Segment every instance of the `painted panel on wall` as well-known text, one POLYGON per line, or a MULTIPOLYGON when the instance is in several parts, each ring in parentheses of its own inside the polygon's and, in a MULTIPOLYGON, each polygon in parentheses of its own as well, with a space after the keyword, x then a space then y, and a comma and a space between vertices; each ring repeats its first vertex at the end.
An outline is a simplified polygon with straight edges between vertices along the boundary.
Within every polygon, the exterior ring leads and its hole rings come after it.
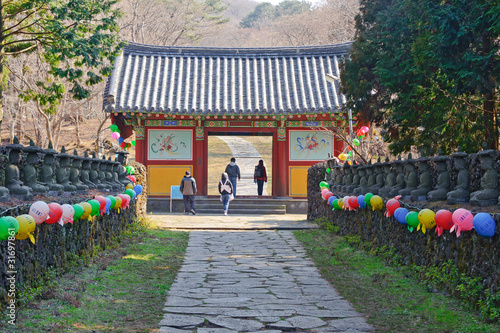
POLYGON ((309 166, 290 166, 289 169, 289 196, 296 197, 307 197, 307 177, 309 166))
POLYGON ((293 130, 289 132, 289 141, 290 161, 319 161, 328 159, 328 154, 333 152, 333 136, 331 132, 327 131, 297 131, 293 130))
POLYGON ((192 130, 148 129, 148 160, 192 160, 192 153, 193 149, 192 142, 192 130))
POLYGON ((162 166, 160 165, 152 165, 148 167, 148 195, 170 195, 171 185, 179 186, 184 175, 186 171, 190 171, 192 174, 193 166, 191 165, 162 166))

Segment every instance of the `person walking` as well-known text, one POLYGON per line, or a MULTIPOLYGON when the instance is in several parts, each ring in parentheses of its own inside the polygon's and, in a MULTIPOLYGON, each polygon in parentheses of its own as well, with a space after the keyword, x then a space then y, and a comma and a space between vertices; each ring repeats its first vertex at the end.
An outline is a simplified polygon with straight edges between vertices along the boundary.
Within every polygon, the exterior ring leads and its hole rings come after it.
POLYGON ((227 214, 229 203, 233 198, 233 190, 234 190, 233 186, 231 182, 228 178, 228 174, 224 172, 223 174, 222 172, 221 180, 219 181, 218 188, 219 192, 221 195, 221 200, 223 204, 224 215, 228 215, 227 214))
POLYGON ((241 181, 241 176, 239 166, 234 162, 236 161, 234 157, 231 157, 230 164, 226 165, 225 174, 226 172, 229 178, 227 178, 231 181, 233 189, 233 194, 234 198, 236 198, 237 178, 239 182, 240 179, 241 181))
POLYGON ((189 171, 185 171, 185 175, 181 181, 180 187, 180 191, 183 195, 184 205, 185 211, 185 215, 189 215, 189 211, 194 215, 196 214, 195 209, 195 196, 197 192, 196 181, 191 175, 189 171))
POLYGON ((266 169, 264 165, 264 161, 259 159, 259 163, 256 167, 255 165, 254 176, 254 180, 257 184, 257 186, 258 196, 262 196, 263 192, 264 182, 267 182, 267 174, 266 169))

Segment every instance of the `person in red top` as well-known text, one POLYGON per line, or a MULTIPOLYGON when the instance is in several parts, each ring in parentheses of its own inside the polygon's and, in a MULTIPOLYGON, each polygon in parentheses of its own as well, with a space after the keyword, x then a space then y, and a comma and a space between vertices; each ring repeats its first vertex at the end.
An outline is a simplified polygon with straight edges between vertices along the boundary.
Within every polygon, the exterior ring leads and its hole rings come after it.
POLYGON ((262 196, 263 190, 264 182, 267 182, 267 174, 266 169, 264 165, 264 161, 259 159, 259 163, 256 167, 255 165, 254 178, 254 183, 257 182, 258 196, 262 196))

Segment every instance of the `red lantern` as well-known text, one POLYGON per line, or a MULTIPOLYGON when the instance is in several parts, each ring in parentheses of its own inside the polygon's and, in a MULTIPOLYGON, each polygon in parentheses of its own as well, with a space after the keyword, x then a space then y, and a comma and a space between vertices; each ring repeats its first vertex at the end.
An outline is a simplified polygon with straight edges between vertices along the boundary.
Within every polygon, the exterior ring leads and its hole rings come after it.
POLYGON ((116 195, 122 199, 122 203, 121 205, 122 209, 123 209, 127 208, 130 201, 130 197, 127 195, 121 194, 116 195))
POLYGON ((400 208, 400 204, 398 200, 396 199, 390 199, 386 204, 386 209, 385 216, 388 217, 394 216, 394 213, 397 208, 400 208))
POLYGON ((105 212, 106 200, 103 196, 96 196, 94 199, 98 201, 100 205, 100 207, 99 211, 101 215, 101 217, 104 213, 105 212))
POLYGON ((120 146, 122 149, 126 148, 126 142, 122 142, 120 145, 120 146))
POLYGON ((438 237, 442 235, 443 230, 449 230, 451 229, 453 225, 452 218, 452 213, 448 210, 442 209, 438 211, 437 211, 435 215, 434 219, 436 223, 437 227, 435 231, 436 232, 438 233, 438 237))
POLYGON ((333 196, 333 193, 332 192, 328 192, 327 194, 326 192, 325 199, 327 202, 329 198, 333 196))
POLYGON ((350 210, 354 210, 359 207, 359 203, 356 196, 351 196, 350 198, 349 196, 348 202, 350 210))
POLYGON ((62 207, 57 203, 51 203, 47 206, 49 206, 49 210, 48 219, 44 221, 46 222, 44 223, 50 224, 54 224, 60 221, 63 213, 62 207))

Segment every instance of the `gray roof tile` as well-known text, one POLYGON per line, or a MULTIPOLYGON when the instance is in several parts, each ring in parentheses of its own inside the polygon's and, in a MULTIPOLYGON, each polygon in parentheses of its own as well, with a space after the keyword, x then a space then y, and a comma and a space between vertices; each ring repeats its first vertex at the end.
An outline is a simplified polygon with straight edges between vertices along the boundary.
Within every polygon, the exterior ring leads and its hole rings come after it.
POLYGON ((115 69, 106 86, 104 108, 108 111, 124 112, 128 111, 189 114, 261 114, 284 113, 308 113, 340 110, 345 101, 345 97, 339 93, 339 84, 327 82, 324 74, 329 73, 339 77, 339 61, 348 54, 352 43, 322 46, 287 48, 255 48, 241 49, 189 47, 165 47, 130 43, 116 61, 115 69))

